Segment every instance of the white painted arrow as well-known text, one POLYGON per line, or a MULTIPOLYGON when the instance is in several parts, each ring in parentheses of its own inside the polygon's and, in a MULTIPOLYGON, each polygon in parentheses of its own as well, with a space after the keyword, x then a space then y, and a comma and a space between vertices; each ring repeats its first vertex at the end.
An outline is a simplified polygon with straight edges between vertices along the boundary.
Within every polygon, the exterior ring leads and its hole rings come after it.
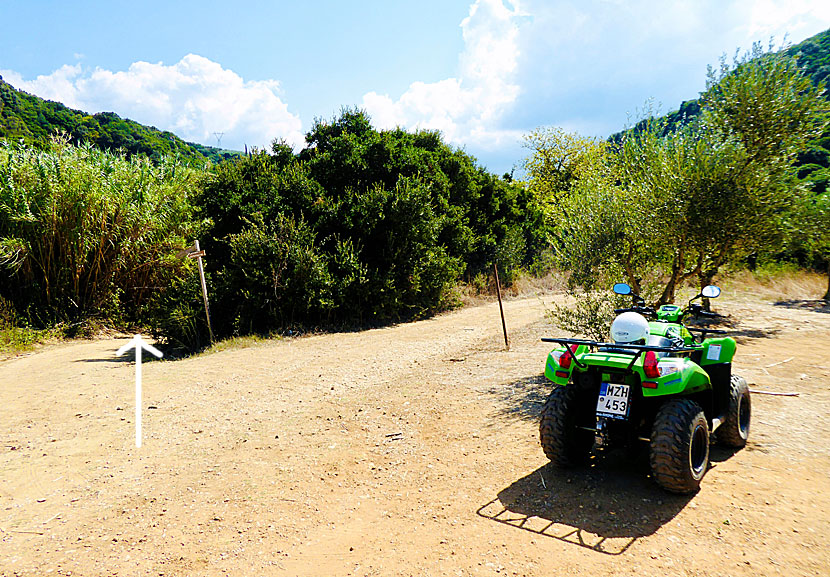
POLYGON ((158 358, 162 357, 163 353, 145 342, 138 333, 130 341, 115 352, 117 356, 121 356, 131 349, 135 347, 136 377, 136 400, 135 411, 136 427, 135 440, 137 449, 141 447, 142 439, 142 434, 141 429, 142 423, 141 419, 142 391, 142 351, 146 350, 158 358))

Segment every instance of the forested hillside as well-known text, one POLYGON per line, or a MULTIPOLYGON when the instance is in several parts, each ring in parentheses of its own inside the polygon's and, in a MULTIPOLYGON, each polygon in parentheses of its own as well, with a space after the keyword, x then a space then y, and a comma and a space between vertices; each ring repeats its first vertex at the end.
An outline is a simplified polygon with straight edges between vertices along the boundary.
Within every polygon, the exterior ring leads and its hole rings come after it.
POLYGON ((0 140, 20 141, 42 148, 48 144, 49 139, 57 133, 66 133, 74 143, 88 142, 104 150, 124 149, 128 155, 141 154, 156 161, 167 155, 174 154, 187 161, 202 162, 209 160, 216 162, 235 156, 236 153, 184 141, 172 133, 143 125, 128 119, 123 119, 113 112, 107 112, 91 115, 78 110, 71 109, 58 102, 49 101, 14 88, 0 77, 0 140))
MULTIPOLYGON (((815 86, 822 82, 827 86, 830 81, 830 29, 806 40, 799 44, 788 49, 787 53, 795 57, 806 75, 810 77, 815 86)), ((819 138, 812 141, 807 148, 800 153, 798 159, 798 177, 810 185, 815 192, 820 193, 827 191, 830 180, 830 129, 819 138)), ((825 98, 830 99, 830 91, 825 91, 825 98)))

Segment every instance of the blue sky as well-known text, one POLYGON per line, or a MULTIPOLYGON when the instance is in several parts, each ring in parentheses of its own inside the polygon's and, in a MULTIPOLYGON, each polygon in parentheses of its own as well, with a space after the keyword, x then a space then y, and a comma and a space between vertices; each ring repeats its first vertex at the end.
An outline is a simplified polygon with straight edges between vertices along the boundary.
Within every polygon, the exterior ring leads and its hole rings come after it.
POLYGON ((695 97, 704 87, 707 66, 756 42, 798 42, 830 27, 830 3, 825 0, 688 0, 684 1, 562 0, 374 0, 285 2, 89 1, 0 0, 0 76, 18 88, 90 112, 108 111, 174 132, 187 140, 217 145, 216 133, 223 133, 221 144, 225 148, 264 147, 277 137, 299 145, 315 118, 331 119, 344 105, 366 108, 378 128, 402 127, 440 129, 446 140, 476 156, 491 172, 502 173, 520 166, 523 156, 522 135, 539 126, 557 126, 589 136, 604 137, 623 128, 650 99, 665 112, 677 108, 680 102, 695 97))

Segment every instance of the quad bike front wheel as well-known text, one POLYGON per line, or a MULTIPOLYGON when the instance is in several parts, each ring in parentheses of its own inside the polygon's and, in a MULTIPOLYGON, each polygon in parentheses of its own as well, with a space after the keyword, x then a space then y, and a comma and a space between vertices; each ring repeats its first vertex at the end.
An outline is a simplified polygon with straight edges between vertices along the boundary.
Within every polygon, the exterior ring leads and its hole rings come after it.
POLYGON ((580 427, 581 415, 583 409, 580 396, 581 391, 577 390, 574 386, 558 386, 552 390, 542 409, 540 423, 540 440, 544 453, 554 465, 561 467, 571 466, 585 461, 590 454, 594 440, 592 432, 580 427))
POLYGON ((724 445, 735 448, 741 448, 746 445, 750 429, 751 407, 750 392, 745 379, 737 375, 732 375, 730 383, 730 393, 726 416, 724 421, 718 428, 715 433, 717 440, 724 445))
POLYGON ((687 399, 672 399, 663 404, 658 411, 653 424, 650 448, 650 464, 655 481, 666 490, 674 493, 687 494, 696 492, 708 467, 709 453, 709 428, 702 408, 694 401, 687 399))

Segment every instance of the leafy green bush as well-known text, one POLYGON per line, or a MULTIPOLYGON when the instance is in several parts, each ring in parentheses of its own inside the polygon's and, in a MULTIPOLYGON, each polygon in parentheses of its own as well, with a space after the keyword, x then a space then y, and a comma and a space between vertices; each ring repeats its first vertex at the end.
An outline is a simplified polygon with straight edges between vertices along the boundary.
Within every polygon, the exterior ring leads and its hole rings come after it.
MULTIPOLYGON (((165 342, 175 350, 187 352, 200 350, 210 345, 210 340, 199 276, 195 266, 188 260, 190 264, 184 267, 178 275, 172 277, 168 285, 153 293, 140 320, 142 324, 147 326, 154 337, 165 342)), ((206 281, 209 287, 214 286, 209 276, 206 281)))
POLYGON ((235 334, 266 332, 275 328, 291 326, 306 319, 318 319, 334 306, 330 290, 333 280, 327 268, 327 256, 316 247, 314 231, 305 223, 279 213, 273 220, 265 223, 260 215, 254 215, 248 226, 240 232, 227 237, 231 260, 217 277, 216 318, 229 324, 235 334))
MULTIPOLYGON (((89 145, 72 146, 65 137, 52 140, 47 151, 8 143, 0 148, 0 267, 8 274, 0 278, 0 296, 11 301, 24 323, 44 325, 93 318, 119 324, 140 323, 178 347, 197 350, 209 342, 195 263, 176 255, 198 237, 205 252, 213 334, 219 337, 251 333, 270 334, 291 328, 397 321, 422 317, 452 305, 457 298, 452 289, 461 278, 490 273, 495 262, 506 285, 520 268, 529 266, 546 242, 538 227, 542 217, 528 188, 485 172, 468 154, 445 145, 437 132, 376 131, 363 111, 346 109, 332 122, 317 121, 307 136, 307 147, 296 154, 283 142, 275 141, 270 152, 258 151, 197 173, 168 157, 154 159, 103 152, 89 145)), ((112 145, 137 145, 118 117, 105 116, 112 145)))
POLYGON ((615 316, 614 309, 630 306, 632 297, 617 295, 611 289, 614 283, 620 282, 623 275, 621 267, 613 263, 599 267, 595 272, 595 276, 590 284, 585 284, 583 279, 573 275, 569 280, 567 295, 572 303, 567 305, 553 304, 551 309, 547 311, 547 316, 550 321, 566 331, 601 341, 608 340, 610 326, 615 316))
POLYGON ((565 306, 554 303, 547 313, 549 320, 566 331, 600 341, 607 341, 609 337, 610 326, 615 316, 614 309, 627 306, 627 300, 611 291, 589 291, 574 289, 568 293, 573 299, 573 305, 565 306))
POLYGON ((308 147, 294 155, 286 145, 275 141, 270 154, 263 151, 220 165, 204 179, 197 199, 201 217, 211 223, 204 243, 215 288, 215 332, 219 335, 267 333, 292 327, 384 322, 422 317, 454 303, 453 286, 464 275, 488 274, 496 261, 506 281, 524 264, 529 264, 542 241, 535 234, 532 199, 523 187, 496 178, 479 168, 471 157, 442 143, 440 135, 430 132, 376 131, 363 111, 347 109, 331 122, 317 121, 307 136, 308 147))

